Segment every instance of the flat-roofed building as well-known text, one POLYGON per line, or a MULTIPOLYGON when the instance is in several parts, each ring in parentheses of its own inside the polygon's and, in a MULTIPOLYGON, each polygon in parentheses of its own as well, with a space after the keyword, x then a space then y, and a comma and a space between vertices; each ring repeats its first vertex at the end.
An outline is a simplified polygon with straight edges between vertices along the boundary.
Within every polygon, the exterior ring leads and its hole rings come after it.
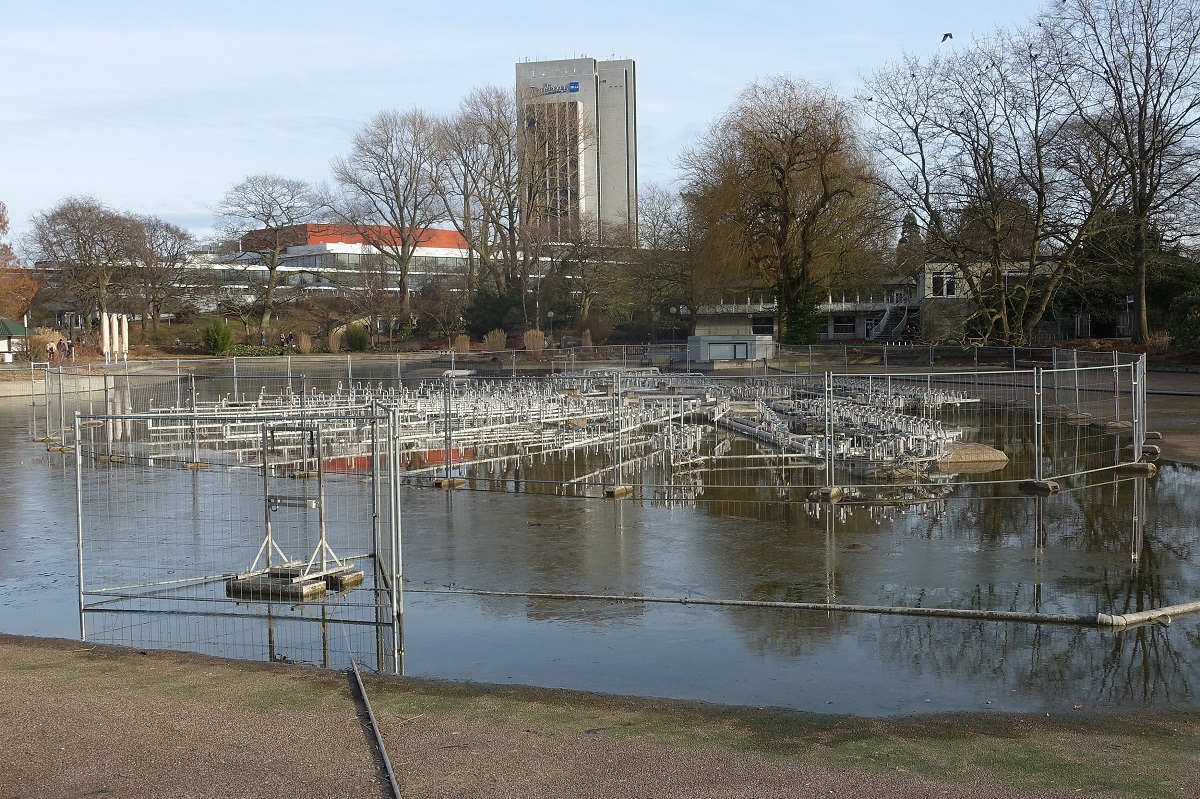
POLYGON ((603 61, 587 58, 561 60, 524 62, 516 64, 516 88, 525 123, 521 157, 530 183, 530 213, 532 223, 546 225, 553 239, 569 240, 594 233, 600 238, 611 238, 616 230, 637 237, 637 207, 636 77, 633 59, 603 61))

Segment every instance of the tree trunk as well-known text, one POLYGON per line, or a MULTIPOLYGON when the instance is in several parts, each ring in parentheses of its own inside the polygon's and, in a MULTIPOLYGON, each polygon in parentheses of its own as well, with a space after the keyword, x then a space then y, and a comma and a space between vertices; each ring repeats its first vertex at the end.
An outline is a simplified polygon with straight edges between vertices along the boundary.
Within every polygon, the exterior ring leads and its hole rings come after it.
POLYGON ((1135 220, 1132 253, 1133 279, 1133 289, 1134 301, 1130 323, 1132 341, 1137 344, 1143 343, 1149 339, 1148 320, 1146 304, 1146 288, 1148 268, 1148 246, 1147 223, 1144 214, 1139 214, 1135 220))

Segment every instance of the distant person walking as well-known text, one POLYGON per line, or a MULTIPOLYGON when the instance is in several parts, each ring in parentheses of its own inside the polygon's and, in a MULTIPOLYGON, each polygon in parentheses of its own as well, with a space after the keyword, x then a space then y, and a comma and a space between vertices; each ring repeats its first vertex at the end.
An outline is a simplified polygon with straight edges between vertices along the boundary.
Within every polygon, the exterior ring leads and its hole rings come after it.
POLYGON ((48 362, 53 362, 55 358, 56 352, 56 348, 54 342, 50 342, 47 346, 47 358, 48 362))
POLYGON ((267 346, 267 336, 265 330, 260 332, 260 346, 265 347, 267 346))

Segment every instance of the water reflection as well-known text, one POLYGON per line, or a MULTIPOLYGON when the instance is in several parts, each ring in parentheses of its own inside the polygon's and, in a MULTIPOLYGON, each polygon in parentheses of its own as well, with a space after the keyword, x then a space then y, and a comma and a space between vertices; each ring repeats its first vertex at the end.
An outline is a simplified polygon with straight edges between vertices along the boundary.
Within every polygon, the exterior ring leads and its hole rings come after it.
MULTIPOLYGON (((1165 463, 1155 479, 1116 478, 1111 471, 1070 478, 1058 497, 1022 497, 1013 484, 972 476, 945 482, 913 481, 884 488, 887 504, 846 503, 833 507, 807 502, 803 485, 821 482, 822 475, 782 469, 742 442, 724 437, 708 443, 754 468, 708 473, 659 467, 641 483, 645 502, 617 502, 559 495, 563 482, 605 467, 598 452, 565 459, 508 460, 472 477, 474 490, 403 489, 406 584, 405 672, 416 675, 544 685, 870 714, 991 707, 1018 710, 1195 705, 1196 665, 1187 655, 1200 641, 1194 619, 1112 633, 1066 627, 864 616, 825 612, 471 596, 469 590, 824 602, 1077 613, 1136 611, 1200 598, 1195 519, 1200 517, 1200 469, 1165 463)), ((74 636, 74 462, 30 442, 31 421, 20 408, 0 407, 0 446, 15 466, 0 497, 0 625, 5 631, 74 636)), ((247 606, 232 620, 197 602, 180 613, 131 608, 100 610, 89 617, 90 636, 136 646, 183 647, 237 657, 296 660, 340 668, 351 650, 387 667, 389 644, 369 622, 322 606, 247 606)), ((170 509, 147 507, 145 517, 171 515, 174 555, 182 564, 200 557, 206 476, 181 474, 170 509)), ((1047 425, 1048 463, 1111 464, 1115 440, 1064 423, 1047 425)), ((1018 412, 968 415, 984 439, 1007 451, 1019 470, 1038 454, 1017 438, 1018 412)))

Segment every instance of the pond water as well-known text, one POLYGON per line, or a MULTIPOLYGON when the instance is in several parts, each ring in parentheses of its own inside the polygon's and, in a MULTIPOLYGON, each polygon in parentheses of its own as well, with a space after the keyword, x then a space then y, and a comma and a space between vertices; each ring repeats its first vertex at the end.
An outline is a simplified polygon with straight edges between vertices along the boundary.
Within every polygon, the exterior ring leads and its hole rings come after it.
MULTIPOLYGON (((477 592, 545 592, 962 608, 1079 614, 1141 610, 1200 599, 1200 468, 1161 462, 1158 476, 1147 481, 1101 472, 1070 481, 1059 496, 1041 499, 1019 495, 1012 486, 970 482, 951 486, 928 502, 908 507, 840 506, 831 510, 781 494, 765 477, 757 486, 709 484, 693 502, 617 501, 486 490, 402 489, 405 591, 403 672, 408 675, 866 715, 965 710, 1045 712, 1198 705, 1200 624, 1194 617, 1113 633, 1088 628, 700 605, 484 596, 477 592)), ((27 403, 0 401, 0 449, 5 462, 0 490, 0 631, 38 636, 79 637, 74 460, 31 441, 32 415, 27 403)), ((339 611, 267 606, 257 615, 232 620, 198 603, 157 614, 126 606, 87 616, 88 638, 140 646, 176 647, 239 657, 287 658, 335 666, 379 643, 366 628, 333 623, 339 611)), ((186 508, 191 475, 181 474, 172 495, 186 508)), ((511 487, 514 478, 501 474, 475 487, 511 487)))

